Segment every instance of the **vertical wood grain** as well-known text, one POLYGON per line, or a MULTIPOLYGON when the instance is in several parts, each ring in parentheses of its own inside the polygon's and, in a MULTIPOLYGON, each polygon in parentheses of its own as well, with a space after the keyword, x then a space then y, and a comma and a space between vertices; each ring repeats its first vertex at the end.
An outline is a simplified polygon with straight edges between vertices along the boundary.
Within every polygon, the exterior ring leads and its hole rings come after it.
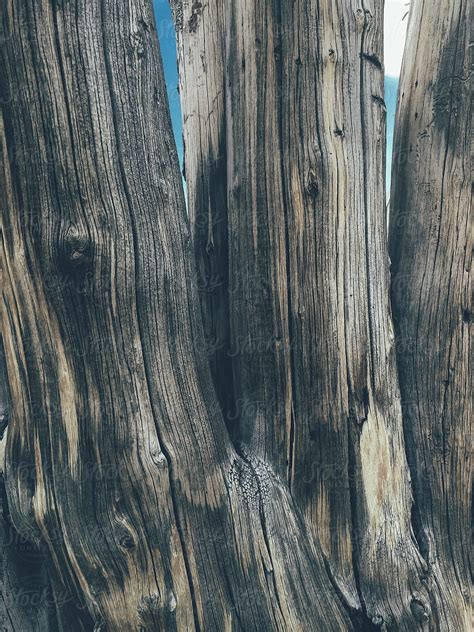
MULTIPOLYGON (((310 537, 286 487, 268 463, 250 453, 235 453, 216 399, 204 345, 192 245, 169 115, 151 3, 141 0, 118 3, 107 0, 67 2, 9 0, 1 7, 2 49, 0 68, 5 94, 1 123, 4 287, 2 317, 12 408, 6 451, 6 482, 12 522, 23 536, 43 547, 57 576, 70 593, 84 600, 98 630, 195 630, 352 629, 352 624, 325 572, 323 554, 310 537)), ((67 629, 81 629, 79 619, 67 629)))
POLYGON ((439 586, 441 600, 433 615, 440 629, 470 629, 471 584, 469 564, 472 494, 472 371, 471 367, 472 283, 471 279, 472 229, 470 225, 472 170, 472 43, 470 39, 471 3, 461 0, 440 4, 418 1, 412 4, 399 90, 395 131, 390 220, 390 255, 392 263, 392 291, 406 441, 412 475, 415 505, 413 512, 415 534, 428 566, 428 586, 439 586))

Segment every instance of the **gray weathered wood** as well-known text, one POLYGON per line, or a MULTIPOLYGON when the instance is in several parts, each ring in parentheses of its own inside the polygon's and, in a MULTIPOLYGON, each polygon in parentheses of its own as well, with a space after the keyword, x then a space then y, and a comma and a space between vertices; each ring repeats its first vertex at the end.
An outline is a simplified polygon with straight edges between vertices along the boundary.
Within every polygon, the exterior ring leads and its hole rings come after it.
POLYGON ((351 623, 326 575, 320 550, 311 540, 288 491, 271 467, 254 453, 235 452, 218 409, 204 348, 192 253, 176 152, 173 143, 151 3, 141 0, 118 3, 107 0, 67 2, 9 0, 0 8, 3 45, 0 69, 6 95, 1 120, 4 288, 2 318, 13 405, 7 445, 7 489, 13 523, 24 537, 44 545, 58 575, 72 593, 85 600, 99 630, 201 630, 351 629, 351 623))
POLYGON ((413 525, 420 547, 428 565, 427 583, 433 591, 438 587, 441 597, 432 617, 440 630, 470 630, 470 605, 471 581, 469 566, 472 494, 472 383, 470 329, 472 321, 472 287, 471 283, 472 231, 469 224, 471 198, 472 80, 472 43, 470 39, 472 4, 465 0, 454 0, 446 3, 413 2, 401 77, 394 144, 390 226, 390 254, 392 262, 392 291, 406 441, 413 482, 414 498, 413 525))
POLYGON ((194 246, 199 292, 206 344, 214 384, 231 436, 235 439, 236 425, 235 405, 233 398, 230 337, 228 271, 227 176, 224 69, 225 65, 225 29, 226 7, 222 0, 210 0, 204 4, 197 2, 183 3, 171 1, 176 26, 178 59, 180 70, 179 90, 182 110, 185 174, 189 215, 194 246))
POLYGON ((55 599, 46 568, 44 557, 34 544, 19 535, 12 524, 9 513, 4 477, 4 448, 11 407, 3 340, 0 335, 0 627, 3 632, 14 632, 18 630, 26 632, 39 632, 46 630, 53 632, 59 630, 57 616, 66 595, 61 595, 56 608, 55 599))
MULTIPOLYGON (((384 166, 385 105, 383 100, 382 3, 330 2, 268 2, 253 0, 226 3, 215 1, 210 4, 175 2, 182 87, 186 147, 185 168, 189 184, 211 191, 198 205, 200 215, 212 218, 216 201, 212 168, 195 156, 204 139, 208 152, 207 117, 220 115, 214 128, 227 130, 223 154, 227 161, 230 324, 233 383, 239 438, 248 450, 270 463, 288 484, 316 540, 321 543, 332 579, 349 607, 363 614, 362 620, 408 630, 420 628, 430 613, 429 596, 422 582, 426 569, 411 532, 411 495, 405 451, 390 310, 385 218, 384 166), (227 5, 227 20, 220 47, 226 50, 226 67, 215 57, 216 43, 206 35, 227 5), (188 116, 196 105, 192 85, 211 98, 200 103, 199 117, 188 116), (221 85, 225 88, 226 110, 222 106, 221 85)), ((195 229, 195 252, 205 250, 207 236, 195 229)), ((220 306, 202 314, 211 324, 220 306)))
MULTIPOLYGON (((466 243, 468 150, 463 144, 468 121, 467 3, 457 0, 442 11, 414 2, 402 83, 396 156, 409 156, 412 145, 418 160, 395 162, 391 246, 402 399, 399 392, 390 308, 384 196, 383 2, 346 0, 242 0, 173 0, 178 42, 190 222, 186 213, 150 0, 6 0, 0 9, 2 112, 0 119, 2 198, 3 332, 12 405, 5 458, 9 521, 0 524, 0 540, 13 528, 33 552, 41 581, 55 596, 56 611, 39 609, 37 630, 287 631, 403 630, 409 632, 467 630, 467 570, 463 530, 467 530, 467 325, 466 243), (431 44, 446 37, 442 55, 431 44), (397 291, 403 279, 409 279, 410 291, 397 291), (419 327, 428 323, 435 343, 419 327), (415 485, 413 506, 408 462, 415 485), (404 340, 417 342, 406 354, 404 340)), ((14 547, 7 548, 7 584, 24 573, 14 547)), ((15 612, 9 627, 15 632, 37 625, 25 612, 15 612)))

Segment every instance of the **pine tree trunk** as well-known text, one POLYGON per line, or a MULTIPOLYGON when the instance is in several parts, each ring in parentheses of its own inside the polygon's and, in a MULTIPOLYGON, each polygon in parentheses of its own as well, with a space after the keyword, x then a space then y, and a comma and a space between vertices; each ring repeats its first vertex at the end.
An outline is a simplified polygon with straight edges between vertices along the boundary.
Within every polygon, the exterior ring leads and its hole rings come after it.
MULTIPOLYGON (((422 501, 415 504, 414 522, 390 309, 384 185, 385 109, 383 100, 382 9, 380 2, 331 1, 214 0, 173 2, 178 39, 190 223, 187 217, 150 1, 64 0, 6 0, 1 9, 1 128, 4 291, 2 321, 11 406, 6 449, 6 492, 12 528, 34 549, 42 582, 51 587, 57 607, 40 611, 41 623, 7 621, 6 630, 103 630, 228 631, 463 630, 463 610, 451 593, 454 574, 465 589, 461 553, 439 543, 437 564, 426 553, 426 532, 462 525, 462 479, 445 470, 455 492, 453 523, 432 522, 422 501)), ((432 481, 437 481, 438 454, 424 451, 424 419, 416 418, 409 462, 421 495, 418 458, 430 458, 432 481)), ((404 405, 412 382, 399 352, 404 405)), ((436 520, 448 499, 445 487, 437 491, 436 520)), ((394 252, 410 243, 405 235, 391 237, 394 252)), ((407 257, 410 275, 417 279, 416 265, 407 257)), ((456 447, 452 469, 464 458, 456 447)))
POLYGON ((390 233, 390 254, 392 262, 392 297, 398 340, 398 358, 407 449, 412 473, 414 498, 413 521, 416 537, 427 564, 429 582, 440 586, 442 605, 435 615, 440 630, 469 630, 469 605, 471 586, 469 565, 472 495, 470 464, 473 413, 471 396, 470 339, 472 288, 470 282, 472 235, 469 225, 471 190, 471 59, 468 29, 472 18, 471 3, 461 0, 443 4, 415 2, 411 14, 400 87, 395 135, 390 233))

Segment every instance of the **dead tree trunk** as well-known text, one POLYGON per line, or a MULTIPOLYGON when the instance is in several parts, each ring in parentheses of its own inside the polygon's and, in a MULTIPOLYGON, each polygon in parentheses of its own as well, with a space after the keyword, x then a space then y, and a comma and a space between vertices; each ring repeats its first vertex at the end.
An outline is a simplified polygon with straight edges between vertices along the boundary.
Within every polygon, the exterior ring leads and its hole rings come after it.
POLYGON ((186 181, 188 206, 195 255, 197 278, 207 351, 216 392, 232 439, 236 439, 236 416, 232 384, 232 365, 230 349, 228 237, 227 210, 227 152, 225 120, 225 39, 226 5, 220 0, 208 0, 205 9, 205 20, 202 19, 202 8, 195 3, 184 8, 181 3, 171 1, 176 27, 180 73, 179 88, 183 120, 183 142, 186 156, 184 171, 186 181))
POLYGON ((212 386, 205 354, 191 250, 177 158, 172 137, 151 4, 142 0, 120 3, 104 0, 67 3, 7 1, 2 7, 2 82, 6 90, 2 119, 4 307, 2 313, 12 405, 6 457, 8 493, 12 520, 23 536, 45 546, 62 583, 86 603, 98 630, 198 630, 351 629, 350 620, 325 573, 322 555, 310 538, 287 489, 268 464, 253 454, 237 454, 228 437, 212 386))
POLYGON ((1 77, 4 88, 1 129, 4 288, 2 319, 12 406, 6 453, 7 492, 13 527, 45 553, 52 590, 73 596, 76 605, 63 629, 72 630, 258 631, 445 630, 462 620, 444 603, 444 567, 434 568, 412 530, 412 503, 391 323, 385 222, 382 9, 380 2, 296 0, 292 3, 242 0, 173 3, 178 34, 191 230, 187 220, 150 1, 76 0, 6 0, 1 9, 1 77))
MULTIPOLYGON (((385 104, 383 100, 382 11, 380 3, 332 2, 229 2, 214 0, 208 3, 174 2, 178 37, 185 142, 185 170, 196 226, 194 234, 198 271, 206 260, 220 270, 229 287, 228 297, 215 294, 210 275, 202 293, 215 299, 202 310, 206 330, 213 332, 219 314, 229 310, 230 334, 222 343, 232 356, 233 384, 237 423, 234 432, 246 449, 270 463, 287 483, 328 561, 327 570, 349 609, 362 613, 362 621, 399 629, 422 629, 444 597, 424 584, 427 567, 412 536, 410 483, 405 453, 390 311, 385 220, 384 169, 385 104), (208 121, 219 131, 219 171, 226 165, 227 206, 223 210, 220 191, 214 188, 215 162, 200 159, 215 154, 208 121), (213 223, 216 208, 225 219, 228 243, 222 244, 221 222, 213 223)), ((218 392, 227 386, 227 375, 215 374, 218 392)))
POLYGON ((443 598, 439 610, 434 615, 441 630, 468 630, 471 583, 469 565, 472 496, 470 462, 473 412, 470 391, 470 337, 472 287, 470 283, 472 232, 469 228, 471 189, 471 60, 469 36, 472 4, 463 0, 443 4, 415 2, 411 15, 401 80, 395 135, 390 228, 390 254, 392 262, 392 296, 398 343, 398 358, 407 449, 412 473, 414 497, 413 518, 415 534, 428 566, 430 579, 435 573, 443 598))

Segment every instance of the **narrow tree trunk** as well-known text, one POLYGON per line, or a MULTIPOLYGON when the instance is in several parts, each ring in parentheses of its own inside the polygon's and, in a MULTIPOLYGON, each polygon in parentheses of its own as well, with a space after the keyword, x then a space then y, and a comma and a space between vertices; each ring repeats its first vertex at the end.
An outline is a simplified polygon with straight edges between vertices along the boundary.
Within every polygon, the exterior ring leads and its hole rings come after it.
POLYGON ((7 445, 7 488, 13 523, 23 536, 43 544, 60 579, 78 599, 84 598, 99 630, 199 630, 350 629, 352 624, 326 576, 321 552, 308 535, 286 487, 269 466, 255 454, 238 456, 229 440, 212 386, 204 346, 178 163, 171 132, 151 4, 142 0, 117 3, 106 0, 85 0, 75 3, 7 1, 2 7, 2 82, 6 91, 2 128, 3 254, 6 278, 2 316, 13 405, 7 445))
POLYGON ((471 292, 470 271, 472 252, 472 232, 469 228, 471 173, 471 63, 469 29, 472 17, 471 2, 455 0, 446 4, 413 2, 401 78, 395 135, 390 226, 390 254, 392 262, 392 295, 398 342, 398 357, 406 438, 414 490, 414 529, 422 552, 428 565, 428 585, 439 585, 443 600, 434 616, 440 630, 468 630, 471 582, 469 569, 470 515, 472 504, 470 461, 472 438, 472 412, 470 357, 471 292))

